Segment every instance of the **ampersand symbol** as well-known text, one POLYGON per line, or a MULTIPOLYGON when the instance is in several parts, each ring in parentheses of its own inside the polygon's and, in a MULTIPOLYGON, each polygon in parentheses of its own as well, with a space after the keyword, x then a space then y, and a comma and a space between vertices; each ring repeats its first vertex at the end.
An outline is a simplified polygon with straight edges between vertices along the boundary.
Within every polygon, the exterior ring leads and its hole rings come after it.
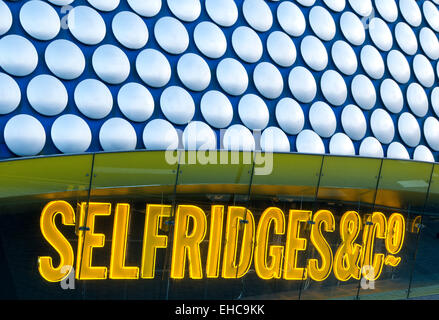
POLYGON ((362 248, 362 246, 354 243, 359 234, 361 226, 361 219, 357 212, 353 211, 347 211, 342 217, 340 223, 340 234, 342 242, 337 251, 334 257, 334 273, 337 279, 341 281, 347 281, 352 277, 358 280, 360 279, 361 271, 358 265, 362 248))

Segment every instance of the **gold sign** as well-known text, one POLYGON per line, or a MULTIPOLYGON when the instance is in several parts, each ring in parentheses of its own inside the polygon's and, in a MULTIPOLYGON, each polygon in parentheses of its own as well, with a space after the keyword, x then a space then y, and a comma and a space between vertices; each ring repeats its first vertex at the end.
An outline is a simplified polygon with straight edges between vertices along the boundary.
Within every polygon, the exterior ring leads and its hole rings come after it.
MULTIPOLYGON (((341 242, 334 252, 325 238, 325 234, 336 232, 334 215, 329 210, 320 210, 314 213, 304 210, 289 210, 287 224, 285 213, 277 207, 267 208, 262 214, 257 225, 251 211, 244 207, 213 205, 210 212, 210 231, 205 212, 199 207, 191 205, 177 205, 176 210, 172 244, 168 243, 168 236, 158 233, 164 220, 171 218, 172 207, 168 205, 147 204, 146 208, 141 261, 139 266, 127 266, 125 261, 130 215, 130 205, 118 202, 114 210, 114 222, 109 266, 97 266, 92 263, 93 249, 105 247, 105 235, 95 232, 96 217, 111 215, 111 203, 92 203, 79 204, 79 226, 76 256, 75 278, 83 280, 113 279, 154 279, 157 250, 172 246, 171 279, 181 279, 188 277, 192 279, 213 278, 239 278, 245 276, 253 262, 256 274, 263 279, 305 280, 309 277, 316 281, 324 281, 332 271, 338 280, 360 279, 362 273, 367 280, 375 280, 379 278, 384 265, 396 267, 402 259, 397 256, 403 246, 405 235, 405 218, 399 213, 394 213, 387 219, 383 213, 378 212, 368 215, 364 226, 358 213, 354 211, 344 213, 339 223, 338 230, 341 242), (320 258, 308 259, 306 266, 298 266, 298 259, 310 247, 314 248, 320 258), (202 261, 200 245, 206 236, 209 231, 206 261, 202 261), (270 233, 279 236, 286 236, 285 244, 269 244, 270 233), (374 247, 376 238, 384 241, 386 252, 375 252, 374 247), (309 232, 309 241, 299 235, 306 227, 309 232), (374 273, 362 272, 364 265, 374 269, 374 273), (227 210, 224 232, 223 219, 227 210), (221 254, 223 263, 220 269, 221 254)), ((53 265, 52 257, 47 256, 39 257, 39 271, 43 278, 51 282, 61 281, 68 276, 71 269, 64 266, 74 266, 75 254, 71 245, 55 224, 55 216, 61 215, 63 225, 75 226, 75 212, 71 205, 64 201, 54 201, 47 204, 41 214, 40 224, 42 235, 61 257, 58 266, 53 265)))

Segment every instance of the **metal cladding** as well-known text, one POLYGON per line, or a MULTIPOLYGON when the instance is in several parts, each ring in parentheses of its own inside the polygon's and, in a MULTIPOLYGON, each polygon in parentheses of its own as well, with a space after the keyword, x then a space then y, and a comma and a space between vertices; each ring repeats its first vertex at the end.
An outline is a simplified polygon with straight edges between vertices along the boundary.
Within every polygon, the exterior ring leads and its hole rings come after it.
POLYGON ((158 150, 181 148, 207 150, 216 149, 311 153, 435 161, 439 160, 439 0, 293 0, 289 1, 237 0, 58 0, 0 1, 0 159, 28 156, 107 151, 123 151, 139 149, 158 150))

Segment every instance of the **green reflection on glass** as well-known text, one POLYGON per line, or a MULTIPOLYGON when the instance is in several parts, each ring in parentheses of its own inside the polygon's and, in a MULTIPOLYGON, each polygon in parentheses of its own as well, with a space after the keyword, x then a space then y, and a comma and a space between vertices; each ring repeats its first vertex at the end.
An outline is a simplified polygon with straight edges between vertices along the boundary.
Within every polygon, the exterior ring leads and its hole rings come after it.
POLYGON ((313 199, 315 196, 323 157, 319 155, 283 154, 268 154, 256 154, 255 161, 255 173, 252 185, 252 194, 284 196, 290 196, 296 198, 309 198, 313 199), (256 171, 259 167, 261 171, 256 171), (272 170, 268 170, 271 166, 272 170))
POLYGON ((64 156, 46 157, 0 162, 0 198, 10 198, 19 196, 42 195, 65 192, 72 196, 76 192, 88 189, 91 171, 92 155, 77 155, 73 156, 64 156))
POLYGON ((151 151, 145 151, 141 152, 103 153, 95 155, 92 185, 94 191, 94 195, 105 193, 105 189, 118 189, 116 193, 130 193, 134 191, 134 188, 142 192, 151 189, 163 192, 172 192, 175 184, 178 164, 178 151, 173 152, 151 151), (99 193, 96 189, 100 189, 99 193))
POLYGON ((435 164, 433 169, 432 178, 429 191, 428 200, 426 204, 426 213, 432 214, 436 215, 439 214, 439 166, 435 164))
POLYGON ((410 206, 413 210, 422 209, 425 203, 432 170, 432 163, 426 163, 398 160, 383 160, 383 162, 379 184, 377 192, 376 205, 397 208, 406 208, 410 206))
POLYGON ((381 161, 380 159, 341 157, 325 157, 323 165, 322 173, 318 195, 318 199, 326 199, 347 201, 369 203, 373 203, 381 161))
POLYGON ((249 152, 209 151, 187 151, 181 152, 180 159, 180 171, 178 179, 177 192, 188 193, 247 193, 251 177, 253 161, 253 154, 249 152))

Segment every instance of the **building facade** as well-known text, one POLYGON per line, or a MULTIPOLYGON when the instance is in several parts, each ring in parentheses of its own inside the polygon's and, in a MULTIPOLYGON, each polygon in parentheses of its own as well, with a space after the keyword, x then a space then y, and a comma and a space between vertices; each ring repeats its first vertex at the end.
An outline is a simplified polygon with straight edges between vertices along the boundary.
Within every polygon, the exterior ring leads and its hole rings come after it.
POLYGON ((439 1, 403 0, 316 0, 274 1, 252 0, 60 0, 0 1, 0 239, 1 297, 9 299, 403 299, 439 294, 439 272, 437 250, 439 243, 439 169, 436 164, 439 154, 439 1))

